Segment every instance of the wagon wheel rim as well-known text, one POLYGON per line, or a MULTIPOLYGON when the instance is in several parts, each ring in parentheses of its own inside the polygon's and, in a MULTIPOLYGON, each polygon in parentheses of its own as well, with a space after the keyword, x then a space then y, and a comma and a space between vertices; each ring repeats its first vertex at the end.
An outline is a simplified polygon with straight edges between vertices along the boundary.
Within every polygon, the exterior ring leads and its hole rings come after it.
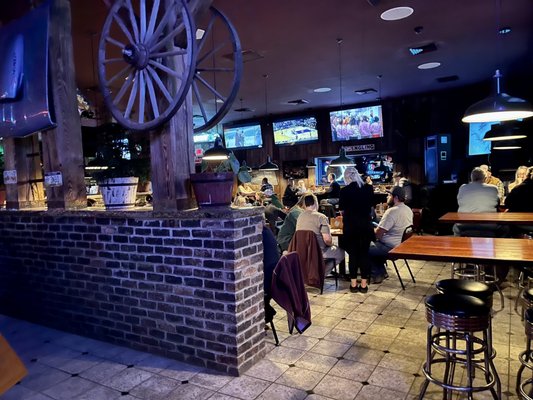
POLYGON ((196 121, 201 120, 201 124, 194 124, 194 133, 210 130, 220 122, 230 109, 237 95, 242 77, 243 64, 241 43, 235 27, 225 15, 214 7, 209 7, 210 16, 204 34, 197 47, 198 51, 196 67, 192 84, 193 99, 196 121), (214 26, 221 26, 231 43, 232 53, 231 61, 233 65, 229 68, 213 65, 215 58, 224 48, 224 43, 218 43, 209 49, 207 43, 210 39, 214 26), (216 77, 227 77, 228 74, 233 74, 229 87, 223 92, 211 82, 217 82, 216 77), (215 104, 215 112, 207 110, 205 92, 209 93, 215 104), (206 74, 214 75, 210 83, 206 78, 206 74), (220 100, 222 104, 218 107, 220 100))
POLYGON ((165 1, 163 7, 160 0, 154 0, 151 7, 147 7, 146 0, 117 0, 110 10, 103 27, 99 45, 98 71, 101 90, 105 102, 113 117, 124 127, 134 130, 149 130, 159 127, 170 119, 184 102, 190 88, 194 73, 193 67, 196 63, 195 26, 189 10, 184 0, 165 1), (183 64, 181 73, 176 67, 178 63, 183 64), (174 56, 182 56, 182 60, 176 60, 174 56), (136 116, 132 111, 136 106, 136 116), (180 46, 176 46, 177 40, 180 46))

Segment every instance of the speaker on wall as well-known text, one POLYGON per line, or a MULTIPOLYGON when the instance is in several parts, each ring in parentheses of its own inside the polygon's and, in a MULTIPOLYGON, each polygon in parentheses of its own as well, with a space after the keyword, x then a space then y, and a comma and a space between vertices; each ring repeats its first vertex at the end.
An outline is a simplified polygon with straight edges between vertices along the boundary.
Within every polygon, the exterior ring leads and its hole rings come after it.
POLYGON ((437 135, 426 136, 424 144, 425 152, 425 170, 426 182, 429 184, 437 184, 447 180, 450 180, 452 167, 451 152, 451 136, 448 134, 441 134, 437 135))

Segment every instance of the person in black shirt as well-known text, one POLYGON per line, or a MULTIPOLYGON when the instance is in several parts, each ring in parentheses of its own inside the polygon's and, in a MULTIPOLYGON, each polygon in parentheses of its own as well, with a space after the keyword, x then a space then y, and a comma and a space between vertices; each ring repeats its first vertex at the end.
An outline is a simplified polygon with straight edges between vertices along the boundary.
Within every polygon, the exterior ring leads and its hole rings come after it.
MULTIPOLYGON (((505 200, 505 207, 511 212, 533 212, 533 167, 529 167, 527 170, 526 177, 522 183, 515 187, 513 189, 508 195, 505 200)), ((533 232, 533 226, 527 225, 521 225, 516 227, 517 233, 533 232)))
POLYGON ((298 201, 299 198, 297 194, 297 189, 294 184, 294 179, 290 178, 289 178, 287 187, 286 188, 284 194, 282 198, 283 205, 288 208, 292 208, 298 201))

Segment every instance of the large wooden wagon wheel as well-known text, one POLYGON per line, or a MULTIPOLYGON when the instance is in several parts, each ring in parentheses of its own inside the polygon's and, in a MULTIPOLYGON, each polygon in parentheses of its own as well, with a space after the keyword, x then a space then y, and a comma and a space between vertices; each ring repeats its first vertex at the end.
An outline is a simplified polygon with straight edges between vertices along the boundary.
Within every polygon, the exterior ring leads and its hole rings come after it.
POLYGON ((197 21, 197 27, 204 31, 203 36, 198 43, 198 53, 194 78, 192 83, 194 116, 194 133, 205 131, 215 126, 229 111, 238 92, 241 79, 243 66, 241 46, 237 31, 226 16, 214 7, 210 7, 209 12, 197 21))
POLYGON ((125 127, 134 130, 145 130, 152 129, 168 121, 182 104, 191 86, 196 64, 195 25, 185 0, 152 0, 148 6, 148 0, 116 0, 110 10, 102 31, 99 48, 98 73, 103 96, 107 106, 116 120, 125 127), (174 56, 183 56, 182 60, 174 56))

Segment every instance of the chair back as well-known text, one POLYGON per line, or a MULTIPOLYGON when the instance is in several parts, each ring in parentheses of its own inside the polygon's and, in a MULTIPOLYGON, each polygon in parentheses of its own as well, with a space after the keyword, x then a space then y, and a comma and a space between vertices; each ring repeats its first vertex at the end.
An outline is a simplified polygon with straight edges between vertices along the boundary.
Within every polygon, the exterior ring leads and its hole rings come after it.
POLYGON ((288 250, 290 252, 295 251, 298 255, 303 276, 304 281, 307 285, 321 289, 323 287, 326 269, 321 249, 320 249, 317 238, 314 232, 307 230, 296 231, 289 245, 288 250))
POLYGON ((414 229, 413 225, 410 225, 405 228, 403 233, 402 235, 402 239, 401 241, 403 242, 412 237, 414 233, 414 229))

